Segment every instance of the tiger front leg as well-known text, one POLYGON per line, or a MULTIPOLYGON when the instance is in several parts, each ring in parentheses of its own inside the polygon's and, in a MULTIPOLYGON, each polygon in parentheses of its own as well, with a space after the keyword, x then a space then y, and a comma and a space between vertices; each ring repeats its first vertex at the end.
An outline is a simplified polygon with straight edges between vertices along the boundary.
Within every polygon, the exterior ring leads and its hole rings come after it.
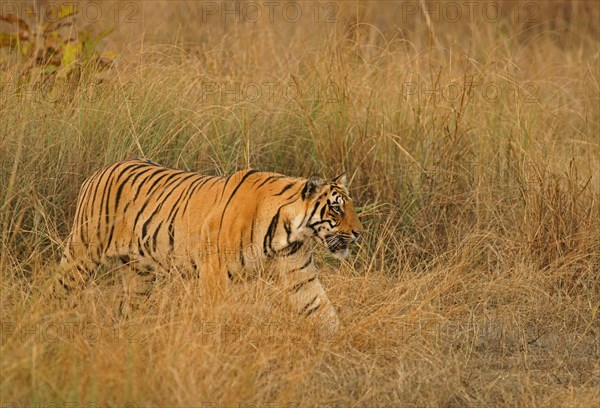
POLYGON ((282 279, 288 293, 288 297, 293 310, 300 318, 308 319, 311 323, 315 325, 318 331, 319 337, 325 338, 329 338, 335 334, 339 328, 340 322, 335 309, 317 276, 317 271, 312 259, 312 254, 299 266, 286 272, 282 272, 282 279))
POLYGON ((221 304, 227 296, 228 282, 227 264, 229 258, 227 249, 231 247, 225 243, 218 243, 218 234, 210 227, 218 221, 208 216, 206 220, 202 225, 199 238, 197 241, 197 246, 190 251, 194 258, 193 265, 199 265, 199 274, 201 285, 203 302, 208 306, 214 307, 221 304))
POLYGON ((201 262, 200 273, 200 279, 203 297, 205 304, 214 307, 221 304, 226 299, 228 287, 227 271, 223 261, 215 254, 205 254, 201 262))

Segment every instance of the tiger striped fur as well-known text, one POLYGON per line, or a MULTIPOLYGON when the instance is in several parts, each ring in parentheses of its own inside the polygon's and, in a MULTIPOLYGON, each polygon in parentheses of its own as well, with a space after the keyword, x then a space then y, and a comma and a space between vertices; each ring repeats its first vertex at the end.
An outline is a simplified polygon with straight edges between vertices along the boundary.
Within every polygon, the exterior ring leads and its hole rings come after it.
POLYGON ((312 255, 312 243, 320 241, 336 256, 346 257, 349 243, 357 241, 363 230, 350 199, 344 175, 328 181, 315 177, 304 179, 253 170, 240 171, 228 177, 208 176, 164 167, 147 160, 135 159, 113 164, 97 172, 84 182, 79 195, 73 227, 67 240, 61 264, 60 285, 68 290, 82 286, 97 267, 109 259, 117 259, 130 266, 129 270, 143 281, 141 288, 126 284, 126 291, 147 295, 156 270, 167 271, 175 268, 195 272, 216 288, 224 288, 229 280, 252 276, 261 267, 275 270, 289 295, 289 300, 298 315, 318 317, 318 323, 332 332, 338 325, 337 315, 318 278, 312 255))

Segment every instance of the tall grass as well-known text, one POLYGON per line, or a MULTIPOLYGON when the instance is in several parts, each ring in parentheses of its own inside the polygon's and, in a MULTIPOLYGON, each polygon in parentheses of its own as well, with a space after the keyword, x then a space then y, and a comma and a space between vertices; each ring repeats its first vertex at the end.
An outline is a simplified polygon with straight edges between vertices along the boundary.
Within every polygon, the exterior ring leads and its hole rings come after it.
MULTIPOLYGON (((298 3, 304 13, 297 23, 281 17, 236 22, 206 15, 201 2, 136 2, 135 21, 120 19, 103 47, 119 51, 116 65, 107 72, 84 66, 80 75, 57 81, 20 77, 20 62, 6 63, 1 82, 0 135, 1 308, 2 324, 0 399, 6 404, 61 403, 144 406, 396 406, 401 404, 458 406, 485 405, 594 406, 600 402, 600 163, 599 6, 592 2, 540 2, 530 3, 496 2, 503 15, 492 20, 479 13, 454 19, 444 2, 391 3, 361 2, 320 3, 322 13, 335 10, 335 22, 316 21, 308 3, 298 3), (319 342, 287 312, 276 283, 249 281, 233 291, 227 305, 215 309, 204 304, 195 281, 174 276, 161 280, 145 308, 124 321, 115 319, 119 273, 104 268, 74 308, 45 295, 72 220, 77 192, 84 179, 105 163, 141 155, 169 166, 223 175, 248 166, 298 176, 332 176, 345 169, 368 234, 347 261, 339 262, 320 252, 321 277, 345 327, 332 342, 319 342), (423 6, 442 11, 424 18, 423 6)), ((110 11, 93 28, 100 31, 112 23, 110 11)), ((214 3, 219 11, 237 3, 214 3)))

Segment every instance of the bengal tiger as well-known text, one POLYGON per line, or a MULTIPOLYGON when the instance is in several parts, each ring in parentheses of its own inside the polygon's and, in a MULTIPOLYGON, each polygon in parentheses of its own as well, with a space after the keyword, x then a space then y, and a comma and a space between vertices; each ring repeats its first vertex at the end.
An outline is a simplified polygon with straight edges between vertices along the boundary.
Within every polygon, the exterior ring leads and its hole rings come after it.
POLYGON ((340 324, 336 312, 318 278, 313 258, 313 243, 321 242, 337 257, 347 257, 349 244, 358 241, 363 229, 350 198, 345 174, 328 181, 318 177, 296 178, 251 169, 236 172, 228 177, 203 175, 193 172, 171 169, 144 159, 133 159, 114 163, 95 173, 84 182, 79 193, 72 230, 66 241, 58 285, 69 291, 84 285, 96 268, 112 259, 122 261, 141 284, 126 286, 126 291, 142 296, 148 295, 157 270, 166 271, 177 269, 193 271, 215 288, 222 288, 240 277, 252 277, 260 267, 275 269, 295 313, 301 316, 314 316, 319 326, 332 333, 340 324))

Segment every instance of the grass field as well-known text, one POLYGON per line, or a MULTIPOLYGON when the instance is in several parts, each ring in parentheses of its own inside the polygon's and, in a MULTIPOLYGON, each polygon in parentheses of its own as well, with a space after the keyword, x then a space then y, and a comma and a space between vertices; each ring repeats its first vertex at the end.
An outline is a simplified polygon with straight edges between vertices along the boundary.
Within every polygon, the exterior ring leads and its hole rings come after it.
POLYGON ((600 405, 600 5, 595 1, 553 2, 209 2, 168 1, 79 3, 89 14, 78 16, 78 29, 94 35, 113 27, 97 48, 117 55, 113 66, 102 70, 88 64, 63 77, 24 71, 28 63, 3 50, 0 102, 0 212, 1 324, 0 399, 2 406, 235 407, 549 406, 588 407, 600 405), (47 295, 72 221, 78 189, 84 179, 106 163, 139 155, 166 165, 211 174, 226 174, 249 167, 297 176, 333 176, 345 168, 366 232, 347 260, 340 262, 321 250, 316 258, 323 282, 344 326, 331 342, 318 341, 280 305, 280 289, 272 282, 250 281, 232 291, 230 303, 211 308, 203 302, 197 282, 174 276, 160 281, 148 304, 125 320, 114 320, 119 282, 118 270, 103 268, 75 306, 47 295))

